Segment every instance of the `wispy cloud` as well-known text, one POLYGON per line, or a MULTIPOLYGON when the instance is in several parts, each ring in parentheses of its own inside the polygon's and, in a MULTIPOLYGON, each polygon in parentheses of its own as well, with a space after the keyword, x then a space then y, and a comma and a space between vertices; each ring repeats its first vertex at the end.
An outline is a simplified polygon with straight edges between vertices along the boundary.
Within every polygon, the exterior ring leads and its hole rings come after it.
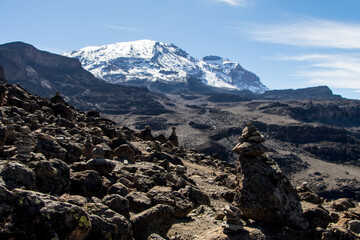
POLYGON ((276 58, 279 60, 284 60, 301 61, 307 64, 303 69, 296 72, 291 75, 302 79, 306 79, 309 83, 317 85, 327 85, 334 88, 340 88, 357 89, 354 91, 359 91, 360 87, 360 56, 356 55, 340 54, 333 55, 321 54, 310 54, 312 55, 290 56, 276 58))
POLYGON ((218 2, 223 2, 235 7, 238 6, 243 6, 247 5, 248 1, 249 0, 214 0, 218 2))
POLYGON ((141 32, 141 30, 136 28, 128 27, 113 25, 109 24, 105 24, 104 27, 105 27, 118 30, 121 31, 126 31, 137 32, 141 32))
POLYGON ((356 24, 314 19, 308 19, 303 21, 291 24, 271 25, 261 25, 253 26, 249 31, 255 41, 256 40, 266 42, 283 44, 307 47, 321 47, 328 48, 351 49, 360 49, 360 24, 356 24))

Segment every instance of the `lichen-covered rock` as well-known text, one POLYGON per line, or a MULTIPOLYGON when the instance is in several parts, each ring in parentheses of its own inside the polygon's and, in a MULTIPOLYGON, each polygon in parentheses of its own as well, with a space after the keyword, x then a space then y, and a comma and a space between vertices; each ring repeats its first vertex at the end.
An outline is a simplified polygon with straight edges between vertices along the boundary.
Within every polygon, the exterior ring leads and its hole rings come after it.
POLYGON ((44 193, 49 193, 58 195, 69 192, 70 188, 70 169, 68 165, 64 162, 57 159, 53 159, 48 161, 41 161, 36 164, 34 171, 36 175, 36 185, 38 190, 44 193))
POLYGON ((0 175, 4 181, 7 189, 11 190, 15 188, 24 188, 30 190, 34 190, 36 189, 35 182, 35 173, 30 168, 23 164, 19 162, 15 161, 9 161, 0 166, 0 175))
POLYGON ((11 192, 0 186, 0 201, 1 205, 0 214, 0 218, 2 223, 0 227, 0 239, 85 239, 91 228, 91 222, 86 212, 79 207, 75 205, 57 201, 56 199, 44 194, 18 189, 11 192))
POLYGON ((171 227, 173 223, 174 212, 172 207, 165 205, 159 204, 138 214, 133 216, 131 220, 132 225, 135 230, 133 235, 135 240, 139 240, 146 239, 150 234, 155 233, 159 234, 161 236, 165 237, 167 233, 171 227))
MULTIPOLYGON (((251 154, 247 151, 241 151, 235 148, 235 152, 240 154, 238 162, 238 167, 237 180, 238 184, 234 200, 234 205, 242 210, 244 217, 271 224, 281 225, 304 229, 308 228, 308 222, 304 217, 301 205, 297 193, 292 187, 289 181, 275 162, 262 155, 263 151, 259 147, 257 154, 251 154)), ((249 124, 243 131, 241 139, 242 144, 249 142, 248 138, 252 136, 262 136, 253 125, 249 124)), ((259 140, 256 144, 261 144, 259 140)))

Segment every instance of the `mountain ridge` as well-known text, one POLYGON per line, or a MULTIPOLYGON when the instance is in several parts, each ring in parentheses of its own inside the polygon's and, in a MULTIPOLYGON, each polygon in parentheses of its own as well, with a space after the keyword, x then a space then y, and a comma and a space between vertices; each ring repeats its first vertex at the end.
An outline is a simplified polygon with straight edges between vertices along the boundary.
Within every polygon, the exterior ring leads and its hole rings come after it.
POLYGON ((171 43, 167 43, 150 40, 140 40, 129 42, 122 42, 99 46, 86 47, 79 50, 65 53, 63 55, 69 57, 77 58, 82 64, 84 68, 91 72, 96 76, 109 82, 121 84, 134 82, 138 83, 143 81, 143 85, 156 82, 181 84, 186 84, 188 78, 194 78, 198 79, 204 84, 212 87, 230 90, 248 90, 258 93, 263 93, 268 89, 255 74, 246 70, 238 63, 216 56, 209 56, 205 57, 201 60, 196 59, 180 48, 171 43))

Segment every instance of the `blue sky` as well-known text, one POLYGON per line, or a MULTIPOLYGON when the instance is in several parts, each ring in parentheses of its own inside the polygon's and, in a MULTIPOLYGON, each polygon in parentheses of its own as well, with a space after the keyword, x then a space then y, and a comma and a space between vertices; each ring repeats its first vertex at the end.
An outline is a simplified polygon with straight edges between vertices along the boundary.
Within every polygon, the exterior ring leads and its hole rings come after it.
POLYGON ((258 75, 263 83, 271 89, 300 88, 327 84, 335 93, 350 98, 360 99, 360 0, 333 0, 319 1, 301 0, 150 0, 104 0, 100 1, 68 0, 59 1, 39 0, 1 0, 0 25, 1 29, 0 44, 15 41, 21 41, 29 43, 40 49, 58 53, 77 49, 87 46, 100 45, 124 41, 147 39, 173 43, 199 59, 207 55, 217 55, 238 62, 244 67, 258 75))

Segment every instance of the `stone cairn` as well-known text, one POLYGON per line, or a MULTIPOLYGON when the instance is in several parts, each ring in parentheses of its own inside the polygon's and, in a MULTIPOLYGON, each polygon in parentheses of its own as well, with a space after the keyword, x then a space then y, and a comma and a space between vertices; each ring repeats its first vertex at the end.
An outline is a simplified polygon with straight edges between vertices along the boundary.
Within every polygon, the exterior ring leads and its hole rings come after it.
POLYGON ((179 143, 178 138, 176 134, 176 127, 172 127, 172 132, 168 139, 170 141, 171 141, 174 146, 179 146, 179 143))
POLYGON ((97 145, 92 151, 92 157, 95 159, 104 159, 105 153, 104 149, 101 147, 97 145))
POLYGON ((224 209, 225 219, 224 217, 224 222, 222 223, 223 231, 226 234, 236 233, 244 228, 244 225, 241 219, 240 220, 241 211, 240 209, 231 205, 227 205, 224 209))
POLYGON ((92 152, 94 148, 94 146, 92 142, 91 136, 89 134, 84 142, 83 156, 87 159, 91 159, 93 156, 92 157, 92 152))
POLYGON ((27 126, 22 126, 20 129, 17 140, 15 144, 17 151, 16 159, 20 161, 29 161, 31 157, 31 153, 34 149, 36 145, 36 141, 34 137, 31 136, 31 131, 29 127, 27 126))
POLYGON ((243 217, 268 224, 282 226, 289 226, 302 229, 308 228, 308 223, 304 217, 299 198, 296 192, 291 185, 289 181, 275 161, 264 155, 267 149, 262 143, 266 140, 255 127, 250 122, 244 129, 238 143, 232 151, 240 155, 237 168, 237 183, 234 200, 233 204, 241 210, 243 217))

